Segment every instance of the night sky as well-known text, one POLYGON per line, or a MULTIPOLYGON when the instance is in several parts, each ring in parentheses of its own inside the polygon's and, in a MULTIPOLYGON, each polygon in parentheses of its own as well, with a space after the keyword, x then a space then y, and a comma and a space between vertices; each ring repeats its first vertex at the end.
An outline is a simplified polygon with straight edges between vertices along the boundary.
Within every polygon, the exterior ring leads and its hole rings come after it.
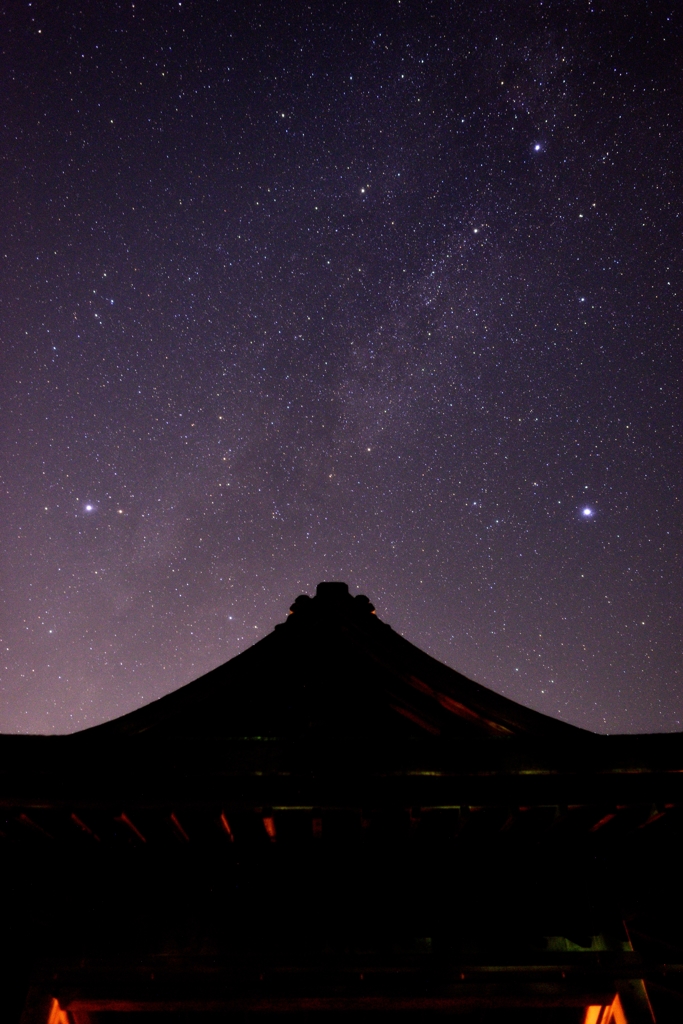
POLYGON ((381 617, 415 644, 479 682, 540 711, 601 732, 683 729, 681 510, 681 329, 683 194, 683 10, 678 3, 525 2, 269 4, 203 1, 82 3, 15 0, 1 11, 0 283, 2 544, 0 730, 65 733, 117 716, 175 689, 240 652, 272 629, 298 594, 335 578, 370 596, 381 617))

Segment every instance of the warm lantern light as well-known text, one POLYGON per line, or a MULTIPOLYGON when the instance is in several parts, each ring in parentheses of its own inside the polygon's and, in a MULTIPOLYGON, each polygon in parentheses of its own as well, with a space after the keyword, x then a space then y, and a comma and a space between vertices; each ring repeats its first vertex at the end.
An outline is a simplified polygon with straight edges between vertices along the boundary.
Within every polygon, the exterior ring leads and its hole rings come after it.
POLYGON ((48 1024, 69 1024, 69 1018, 67 1012, 61 1008, 57 999, 53 999, 50 1008, 48 1020, 48 1024))
POLYGON ((618 994, 613 1001, 607 1005, 591 1005, 586 1008, 582 1024, 627 1024, 627 1020, 618 994))

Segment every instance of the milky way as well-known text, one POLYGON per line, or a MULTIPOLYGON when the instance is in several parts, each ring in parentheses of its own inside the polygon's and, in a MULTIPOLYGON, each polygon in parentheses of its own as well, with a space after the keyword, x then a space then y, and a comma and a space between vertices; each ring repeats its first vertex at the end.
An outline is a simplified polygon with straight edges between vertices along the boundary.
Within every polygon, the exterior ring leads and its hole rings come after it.
POLYGON ((681 536, 681 411, 682 12, 673 4, 434 4, 236 5, 185 1, 91 4, 16 2, 3 19, 0 321, 2 329, 2 667, 0 730, 64 733, 122 714, 191 680, 253 643, 283 618, 292 599, 324 579, 343 579, 409 640, 467 675, 547 714, 599 731, 678 730, 683 718, 681 536))

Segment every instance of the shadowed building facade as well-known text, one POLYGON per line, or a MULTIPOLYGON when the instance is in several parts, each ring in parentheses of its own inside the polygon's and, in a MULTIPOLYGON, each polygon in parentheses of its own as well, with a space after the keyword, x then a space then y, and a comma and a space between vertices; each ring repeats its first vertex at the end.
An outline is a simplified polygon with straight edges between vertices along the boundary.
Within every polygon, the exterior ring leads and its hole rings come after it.
POLYGON ((679 1020, 683 1000, 683 952, 678 934, 683 813, 683 735, 601 737, 549 718, 497 695, 429 657, 380 621, 367 597, 352 597, 343 583, 324 583, 313 597, 298 597, 284 623, 244 653, 187 686, 127 716, 67 737, 0 736, 3 982, 6 1018, 26 1024, 123 1024, 124 1015, 141 1022, 243 1020, 247 1017, 318 1020, 323 1017, 423 1020, 445 1015, 476 1021, 609 1023, 679 1020))

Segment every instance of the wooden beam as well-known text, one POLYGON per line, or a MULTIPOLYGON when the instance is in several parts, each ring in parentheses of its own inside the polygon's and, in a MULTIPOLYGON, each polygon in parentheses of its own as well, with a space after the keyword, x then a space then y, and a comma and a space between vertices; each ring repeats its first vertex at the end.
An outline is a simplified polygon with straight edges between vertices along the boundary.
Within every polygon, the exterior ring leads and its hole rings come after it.
POLYGON ((229 838, 230 842, 234 842, 235 838, 228 819, 224 811, 222 811, 219 820, 222 828, 229 838))
MULTIPOLYGON (((523 992, 512 988, 505 992, 465 992, 446 997, 414 996, 361 996, 351 997, 277 996, 191 999, 158 998, 146 1000, 138 998, 112 997, 93 998, 77 997, 67 1003, 69 1013, 134 1012, 160 1013, 173 1012, 195 1013, 204 1012, 282 1012, 333 1011, 354 1012, 367 1011, 396 1012, 473 1010, 478 1009, 587 1007, 585 1005, 614 1006, 614 998, 595 993, 542 992, 536 991, 523 992)), ((614 1016, 598 1024, 628 1024, 625 1017, 618 1019, 614 1016)))
POLYGON ((91 830, 88 825, 83 822, 76 814, 72 812, 70 816, 71 820, 83 831, 91 836, 96 841, 100 842, 100 837, 91 830))
POLYGON ((611 812, 604 815, 593 825, 591 827, 589 831, 593 833, 598 831, 610 822, 616 817, 616 810, 615 812, 611 812))
POLYGON ((668 811, 675 806, 671 804, 668 804, 661 810, 654 808, 647 819, 638 826, 639 830, 649 825, 662 818, 668 811))
POLYGON ((174 811, 170 816, 170 820, 176 832, 185 842, 189 842, 190 840, 189 836, 183 827, 174 811))
POLYGON ((52 840, 54 837, 46 830, 41 826, 32 820, 27 814, 22 812, 19 816, 18 820, 24 825, 52 840))
POLYGON ((123 812, 113 820, 119 821, 126 825, 143 843, 147 842, 146 838, 131 820, 125 812, 123 812))

